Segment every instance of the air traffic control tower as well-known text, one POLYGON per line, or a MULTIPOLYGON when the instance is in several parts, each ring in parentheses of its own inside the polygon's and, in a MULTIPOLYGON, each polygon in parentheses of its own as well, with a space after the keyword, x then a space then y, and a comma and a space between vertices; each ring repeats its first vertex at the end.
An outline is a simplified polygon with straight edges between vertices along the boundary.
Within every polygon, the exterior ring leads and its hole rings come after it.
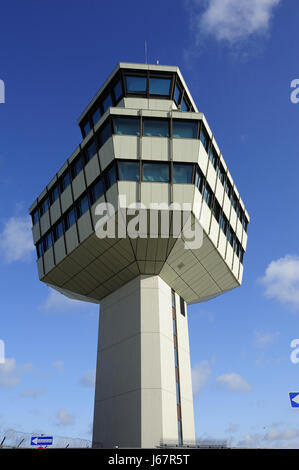
POLYGON ((82 141, 30 207, 33 224, 33 238, 37 253, 37 266, 40 280, 71 298, 100 304, 99 332, 94 413, 93 447, 155 447, 161 444, 192 444, 195 440, 193 405, 187 315, 186 305, 209 300, 240 285, 242 281, 244 253, 246 249, 249 216, 204 114, 198 111, 178 67, 172 66, 120 63, 114 70, 79 118, 78 123, 82 133, 82 141), (153 203, 190 205, 191 229, 199 219, 202 232, 200 246, 189 244, 182 230, 166 232, 160 220, 157 234, 147 229, 136 234, 116 231, 105 238, 98 236, 97 227, 103 205, 115 208, 115 214, 107 213, 116 220, 120 213, 124 216, 133 203, 139 203, 146 208, 147 220, 153 203))

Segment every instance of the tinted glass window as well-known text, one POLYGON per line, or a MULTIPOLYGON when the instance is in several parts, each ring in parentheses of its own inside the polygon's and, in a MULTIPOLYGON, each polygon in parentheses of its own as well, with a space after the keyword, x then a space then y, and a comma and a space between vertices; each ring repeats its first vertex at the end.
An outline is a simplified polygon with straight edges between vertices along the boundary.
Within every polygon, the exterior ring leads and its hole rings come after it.
POLYGON ((39 242, 36 247, 37 251, 37 255, 39 259, 43 254, 44 250, 43 249, 43 242, 39 242))
POLYGON ((103 110, 104 112, 110 107, 113 105, 112 102, 112 98, 110 94, 103 100, 103 110))
POLYGON ((162 121, 164 120, 149 120, 145 119, 143 124, 144 128, 144 136, 154 136, 165 137, 169 137, 169 124, 168 120, 162 121))
POLYGON ((115 165, 113 165, 106 173, 105 178, 106 176, 106 186, 108 190, 117 180, 116 175, 115 165))
POLYGON ((222 214, 220 214, 219 223, 220 227, 224 233, 225 234, 226 234, 227 228, 227 222, 225 216, 222 214))
POLYGON ((101 129, 99 133, 99 138, 101 147, 112 135, 110 121, 108 121, 101 129))
POLYGON ((84 165, 84 162, 82 156, 80 155, 75 161, 73 164, 72 171, 74 179, 82 169, 84 165))
POLYGON ((44 240, 44 249, 45 251, 49 249, 53 244, 52 232, 51 234, 51 232, 47 234, 44 240))
POLYGON ((99 107, 95 109, 92 115, 92 119, 94 126, 100 118, 101 116, 101 112, 99 107))
POLYGON ((126 87, 128 92, 146 92, 147 86, 147 79, 146 77, 134 76, 127 76, 125 77, 126 83, 126 87))
POLYGON ((62 191, 66 189, 66 188, 71 182, 71 177, 69 171, 65 173, 62 179, 61 184, 62 191))
POLYGON ((160 182, 169 182, 169 165, 166 163, 143 163, 143 181, 160 182))
POLYGON ((88 120, 83 126, 84 136, 86 136, 89 132, 91 128, 90 123, 88 120))
POLYGON ((135 181, 139 181, 139 162, 131 161, 119 161, 118 163, 119 177, 120 180, 135 181))
POLYGON ((33 212, 32 216, 33 226, 39 219, 39 209, 37 209, 33 212))
POLYGON ((48 198, 47 198, 42 201, 41 210, 42 214, 43 214, 49 209, 50 203, 48 198))
POLYGON ((182 164, 174 163, 173 168, 173 182, 176 183, 192 183, 193 165, 191 164, 182 164))
POLYGON ((198 125, 197 122, 184 121, 180 121, 174 120, 173 123, 173 137, 176 138, 197 138, 197 129, 198 125))
POLYGON ((80 199, 78 206, 78 215, 79 217, 83 215, 88 209, 89 207, 89 203, 87 195, 84 196, 84 197, 80 199))
POLYGON ((183 98, 181 105, 181 111, 185 111, 184 112, 189 110, 189 106, 186 100, 184 99, 183 98))
POLYGON ((122 86, 120 81, 118 82, 117 82, 113 89, 116 102, 117 101, 118 101, 122 95, 122 86))
POLYGON ((99 181, 92 186, 91 191, 91 195, 92 203, 93 203, 101 197, 104 193, 104 184, 101 178, 99 181))
POLYGON ((69 228, 75 223, 76 219, 75 209, 73 208, 67 213, 66 218, 66 222, 67 228, 69 228))
POLYGON ((175 101, 177 105, 179 105, 181 98, 181 93, 182 95, 181 91, 177 85, 175 85, 174 96, 174 101, 175 101))
POLYGON ((206 151, 208 150, 209 141, 209 137, 208 134, 203 125, 201 127, 200 135, 200 139, 206 151))
POLYGON ((114 130, 115 134, 124 135, 140 135, 140 122, 138 118, 130 118, 114 117, 113 120, 114 126, 114 130))
MULTIPOLYGON (((89 161, 97 151, 98 145, 97 147, 97 143, 95 139, 94 139, 86 146, 85 151, 85 153, 87 161, 89 161)), ((82 166, 83 168, 83 165, 82 166)))
POLYGON ((150 94, 163 95, 169 95, 170 93, 171 83, 171 79, 165 78, 150 78, 149 83, 149 92, 150 94))
POLYGON ((58 184, 54 184, 56 185, 52 188, 51 193, 51 197, 50 197, 52 205, 58 198, 59 196, 59 188, 58 184))
POLYGON ((195 184, 200 191, 201 193, 202 191, 203 179, 203 175, 201 173, 198 169, 197 167, 195 178, 195 184))
POLYGON ((203 195, 204 199, 209 207, 211 206, 212 198, 212 193, 211 189, 207 186, 207 183, 204 189, 203 195))
POLYGON ((216 169, 217 159, 218 161, 218 155, 213 145, 212 145, 209 150, 209 157, 211 162, 216 169))
POLYGON ((54 237, 55 241, 57 240, 63 235, 64 231, 64 225, 62 220, 61 222, 57 223, 54 230, 54 237))

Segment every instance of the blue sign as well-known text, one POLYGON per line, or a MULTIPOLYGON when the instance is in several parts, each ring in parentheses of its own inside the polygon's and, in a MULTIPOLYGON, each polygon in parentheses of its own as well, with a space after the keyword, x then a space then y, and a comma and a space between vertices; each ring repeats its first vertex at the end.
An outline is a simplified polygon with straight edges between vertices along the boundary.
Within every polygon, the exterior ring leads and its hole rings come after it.
POLYGON ((43 446, 52 445, 53 443, 53 436, 32 436, 31 439, 31 445, 34 446, 43 446))
POLYGON ((299 407, 299 392, 290 392, 289 394, 292 408, 293 407, 299 407))

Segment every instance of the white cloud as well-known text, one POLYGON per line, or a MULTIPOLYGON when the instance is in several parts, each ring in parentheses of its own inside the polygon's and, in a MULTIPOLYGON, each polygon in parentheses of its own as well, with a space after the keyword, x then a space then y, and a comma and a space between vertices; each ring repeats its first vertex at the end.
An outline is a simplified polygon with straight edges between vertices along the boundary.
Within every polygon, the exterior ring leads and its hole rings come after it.
POLYGON ((212 36, 220 41, 223 40, 232 44, 257 34, 265 34, 269 29, 270 21, 275 7, 279 4, 281 0, 190 0, 185 3, 190 11, 192 24, 195 35, 196 43, 198 43, 203 34, 212 36))
POLYGON ((53 362, 52 365, 55 368, 60 371, 63 371, 64 369, 64 362, 61 360, 57 360, 53 362))
POLYGON ((67 310, 71 310, 75 308, 78 309, 86 306, 85 302, 75 300, 65 296, 57 291, 53 289, 49 288, 48 294, 44 302, 42 303, 41 308, 47 312, 58 311, 62 312, 67 310))
POLYGON ((11 263, 15 261, 27 260, 31 258, 31 256, 35 249, 33 243, 30 217, 10 217, 5 223, 4 228, 0 235, 0 249, 6 262, 11 263))
POLYGON ((82 374, 84 375, 80 378, 79 383, 83 386, 89 388, 93 388, 95 385, 95 370, 91 371, 87 371, 86 373, 82 374))
POLYGON ((210 362, 206 360, 201 362, 193 368, 192 369, 191 374, 192 372, 192 383, 193 393, 194 395, 198 393, 202 387, 207 381, 211 373, 211 369, 209 363, 210 362))
POLYGON ((299 307, 299 257, 295 255, 286 255, 286 256, 270 263, 267 268, 264 277, 259 281, 265 286, 265 295, 269 298, 271 298, 287 304, 293 308, 298 309, 299 307))
POLYGON ((68 425, 74 424, 75 420, 75 417, 67 412, 65 409, 60 409, 57 413, 56 418, 57 416, 57 424, 65 426, 68 425))
POLYGON ((22 398, 35 398, 44 394, 45 392, 45 388, 41 388, 43 389, 27 389, 22 391, 19 396, 22 398))
POLYGON ((25 364, 21 366, 17 366, 15 358, 5 358, 5 362, 0 364, 0 387, 13 387, 17 386, 20 382, 23 374, 29 371, 33 368, 32 364, 25 364))
POLYGON ((258 347, 265 347, 272 343, 279 335, 279 332, 269 333, 263 333, 259 331, 257 331, 254 333, 255 337, 255 342, 258 347))
POLYGON ((224 374, 218 377, 217 379, 217 383, 231 390, 239 392, 243 392, 245 393, 250 391, 251 390, 251 386, 243 377, 236 373, 227 373, 229 374, 224 374))

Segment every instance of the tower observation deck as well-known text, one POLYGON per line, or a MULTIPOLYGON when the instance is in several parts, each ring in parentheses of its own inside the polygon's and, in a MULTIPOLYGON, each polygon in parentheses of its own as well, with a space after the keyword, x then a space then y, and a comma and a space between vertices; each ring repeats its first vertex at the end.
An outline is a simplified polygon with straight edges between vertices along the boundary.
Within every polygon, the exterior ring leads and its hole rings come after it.
POLYGON ((100 304, 99 333, 94 414, 93 447, 154 447, 164 444, 193 444, 195 440, 187 314, 187 305, 206 301, 241 285, 249 216, 206 119, 196 106, 178 67, 146 64, 119 63, 115 69, 78 119, 83 140, 30 207, 33 225, 33 239, 37 253, 37 267, 40 280, 71 298, 100 304))

